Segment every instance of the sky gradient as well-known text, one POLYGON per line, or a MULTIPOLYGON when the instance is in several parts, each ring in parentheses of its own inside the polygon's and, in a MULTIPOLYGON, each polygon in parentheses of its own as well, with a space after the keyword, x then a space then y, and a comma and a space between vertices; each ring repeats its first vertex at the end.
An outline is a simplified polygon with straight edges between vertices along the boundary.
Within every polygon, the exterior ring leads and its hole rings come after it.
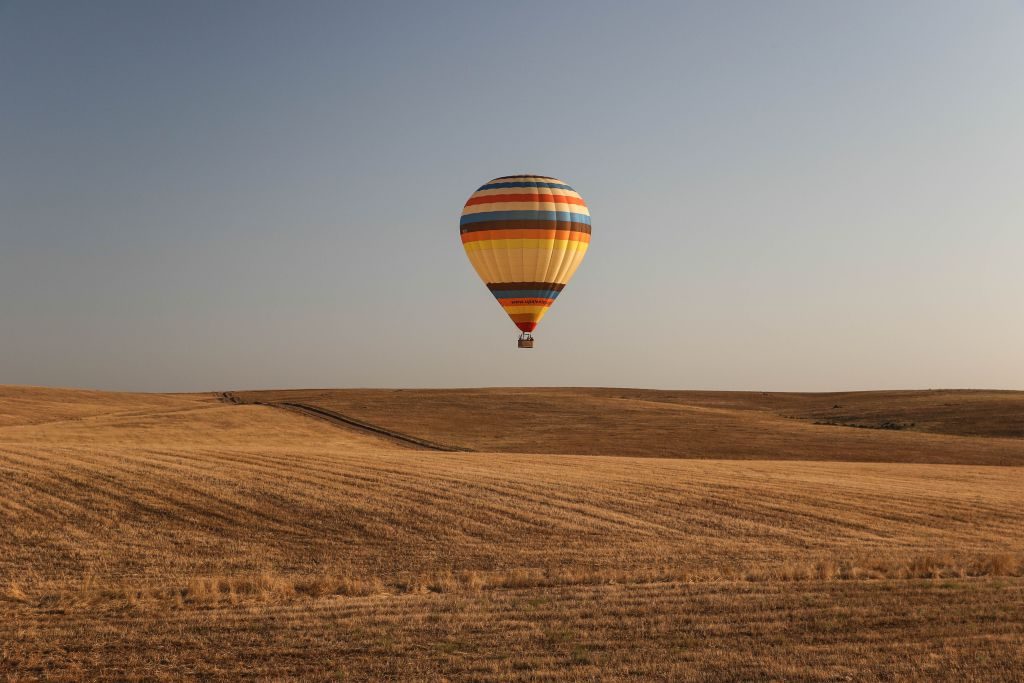
POLYGON ((584 385, 722 389, 1024 388, 1024 2, 522 2, 518 3, 46 2, 0 0, 0 383, 163 391, 266 387, 584 385), (524 172, 558 176, 580 191, 593 213, 593 240, 585 262, 538 329, 535 350, 516 350, 517 331, 473 272, 459 242, 458 218, 467 196, 492 177, 524 172))

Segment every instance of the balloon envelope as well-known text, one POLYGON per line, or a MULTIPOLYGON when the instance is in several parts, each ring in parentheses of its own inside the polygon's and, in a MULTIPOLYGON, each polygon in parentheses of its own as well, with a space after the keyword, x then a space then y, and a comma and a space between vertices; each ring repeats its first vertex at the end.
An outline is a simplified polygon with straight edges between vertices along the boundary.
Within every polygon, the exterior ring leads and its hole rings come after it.
POLYGON ((477 273, 519 329, 527 333, 532 332, 573 275, 584 257, 590 241, 591 223, 589 211, 580 195, 567 184, 555 178, 533 175, 499 177, 481 186, 466 202, 460 221, 461 239, 467 255, 477 273))

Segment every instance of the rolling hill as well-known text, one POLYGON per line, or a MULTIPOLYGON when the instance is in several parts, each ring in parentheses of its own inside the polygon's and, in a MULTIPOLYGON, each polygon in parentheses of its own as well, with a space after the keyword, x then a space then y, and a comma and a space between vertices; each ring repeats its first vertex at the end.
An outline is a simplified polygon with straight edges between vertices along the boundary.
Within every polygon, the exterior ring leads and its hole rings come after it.
POLYGON ((286 402, 321 407, 406 434, 486 452, 624 455, 683 458, 821 460, 1024 465, 1024 392, 942 391, 859 392, 815 394, 744 392, 695 392, 612 389, 505 389, 441 390, 320 390, 233 392, 241 401, 275 404, 286 402))

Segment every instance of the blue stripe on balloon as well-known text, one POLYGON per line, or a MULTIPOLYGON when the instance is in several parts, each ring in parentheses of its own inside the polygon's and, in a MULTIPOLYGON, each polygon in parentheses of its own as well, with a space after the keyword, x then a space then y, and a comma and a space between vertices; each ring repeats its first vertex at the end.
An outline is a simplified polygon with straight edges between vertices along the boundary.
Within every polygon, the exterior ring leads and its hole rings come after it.
POLYGON ((541 187, 567 190, 575 192, 573 188, 565 184, 536 182, 500 182, 498 183, 490 183, 480 187, 477 191, 493 189, 512 188, 526 188, 541 187))
POLYGON ((486 221, 522 220, 559 221, 591 224, 590 215, 560 211, 525 211, 503 211, 475 213, 462 215, 459 225, 463 225, 486 221))
POLYGON ((531 298, 555 299, 560 292, 552 290, 505 290, 503 291, 496 291, 492 292, 496 299, 531 298))

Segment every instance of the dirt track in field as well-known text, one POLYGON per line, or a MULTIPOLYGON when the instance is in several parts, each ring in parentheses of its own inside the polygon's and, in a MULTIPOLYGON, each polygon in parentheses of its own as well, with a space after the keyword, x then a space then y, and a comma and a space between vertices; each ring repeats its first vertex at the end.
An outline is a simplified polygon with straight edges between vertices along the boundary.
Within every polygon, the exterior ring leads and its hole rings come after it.
POLYGON ((319 406, 293 402, 262 402, 244 399, 231 392, 221 392, 220 397, 223 402, 238 405, 252 404, 281 408, 326 421, 339 427, 348 429, 353 428, 381 436, 390 441, 402 446, 449 452, 471 452, 472 449, 437 443, 368 423, 319 406))

